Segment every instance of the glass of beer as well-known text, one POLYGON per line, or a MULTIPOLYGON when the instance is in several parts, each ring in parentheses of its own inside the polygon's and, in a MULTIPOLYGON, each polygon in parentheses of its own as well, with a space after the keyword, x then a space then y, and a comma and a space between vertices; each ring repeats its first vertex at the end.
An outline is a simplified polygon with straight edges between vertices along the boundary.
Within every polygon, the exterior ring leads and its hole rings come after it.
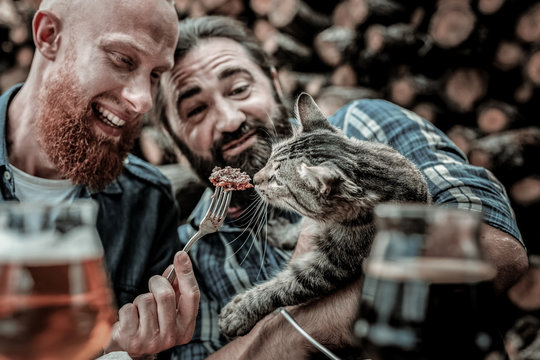
POLYGON ((115 320, 116 312, 108 277, 103 264, 103 250, 96 227, 97 204, 91 200, 78 200, 72 203, 56 205, 10 202, 0 203, 0 360, 89 359, 99 356, 109 340, 112 325, 115 320))
POLYGON ((503 342, 494 322, 493 304, 494 296, 492 282, 497 270, 483 256, 479 243, 480 213, 437 206, 382 204, 374 209, 377 232, 369 255, 364 262, 364 279, 358 317, 353 330, 364 356, 374 360, 473 359, 504 359, 506 355, 503 342))

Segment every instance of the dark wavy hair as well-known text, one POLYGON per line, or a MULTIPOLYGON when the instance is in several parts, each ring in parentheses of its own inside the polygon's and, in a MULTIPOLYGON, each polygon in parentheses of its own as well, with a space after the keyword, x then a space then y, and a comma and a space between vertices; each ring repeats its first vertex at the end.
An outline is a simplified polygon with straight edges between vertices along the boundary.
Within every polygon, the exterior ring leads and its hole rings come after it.
MULTIPOLYGON (((271 79, 274 65, 270 57, 266 54, 258 40, 247 26, 242 22, 229 17, 219 16, 207 16, 198 18, 189 18, 179 21, 179 37, 174 56, 175 63, 179 61, 191 51, 198 46, 200 42, 209 39, 220 37, 231 39, 244 47, 253 62, 261 68, 264 73, 271 79)), ((155 105, 151 115, 154 121, 164 125, 167 130, 171 133, 170 125, 166 117, 166 105, 163 90, 160 86, 156 96, 155 105)), ((280 103, 284 101, 275 94, 276 98, 280 103)))
POLYGON ((271 77, 273 65, 271 59, 264 51, 260 43, 248 27, 242 22, 229 17, 215 16, 207 16, 199 18, 190 18, 179 21, 179 37, 175 53, 175 61, 180 60, 201 42, 201 40, 219 37, 227 38, 235 41, 243 46, 255 64, 259 66, 267 76, 271 77))

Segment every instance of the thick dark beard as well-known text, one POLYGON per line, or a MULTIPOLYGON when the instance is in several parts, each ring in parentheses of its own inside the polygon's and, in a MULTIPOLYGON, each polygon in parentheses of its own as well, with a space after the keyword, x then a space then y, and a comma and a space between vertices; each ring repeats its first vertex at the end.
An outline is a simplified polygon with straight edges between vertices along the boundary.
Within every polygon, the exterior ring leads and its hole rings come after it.
MULTIPOLYGON (((217 166, 224 167, 228 165, 235 168, 238 168, 247 173, 252 178, 258 171, 264 167, 271 153, 273 143, 281 139, 288 137, 292 135, 292 128, 285 105, 279 104, 277 110, 271 120, 274 127, 270 128, 260 119, 248 119, 239 129, 234 132, 224 134, 221 140, 213 145, 211 159, 206 159, 196 155, 184 144, 178 138, 174 137, 177 144, 182 152, 189 161, 193 169, 206 184, 211 187, 213 186, 208 179, 214 167, 217 166), (256 130, 257 140, 250 148, 237 156, 233 159, 224 159, 221 149, 222 145, 239 138, 246 133, 254 129, 256 130)), ((255 200, 258 195, 252 188, 241 191, 236 191, 234 195, 231 199, 231 206, 238 206, 245 208, 255 200)))
POLYGON ((117 143, 105 137, 96 135, 92 128, 92 124, 96 117, 91 106, 91 101, 77 88, 68 68, 64 74, 60 74, 53 79, 48 81, 48 90, 44 90, 39 97, 41 107, 37 122, 40 144, 48 157, 56 167, 62 177, 71 180, 74 184, 87 186, 92 190, 100 191, 122 174, 124 160, 133 146, 136 138, 140 132, 140 122, 125 125, 120 139, 117 143))

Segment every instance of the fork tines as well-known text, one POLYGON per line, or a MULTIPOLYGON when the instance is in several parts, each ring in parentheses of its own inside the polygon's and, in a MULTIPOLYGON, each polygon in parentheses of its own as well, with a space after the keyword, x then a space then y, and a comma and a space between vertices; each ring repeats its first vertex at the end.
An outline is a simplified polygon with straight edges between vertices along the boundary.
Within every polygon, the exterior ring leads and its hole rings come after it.
POLYGON ((227 211, 231 196, 231 192, 224 190, 224 188, 220 186, 217 186, 212 196, 212 200, 210 204, 207 212, 204 217, 205 219, 210 216, 220 219, 224 217, 227 211))

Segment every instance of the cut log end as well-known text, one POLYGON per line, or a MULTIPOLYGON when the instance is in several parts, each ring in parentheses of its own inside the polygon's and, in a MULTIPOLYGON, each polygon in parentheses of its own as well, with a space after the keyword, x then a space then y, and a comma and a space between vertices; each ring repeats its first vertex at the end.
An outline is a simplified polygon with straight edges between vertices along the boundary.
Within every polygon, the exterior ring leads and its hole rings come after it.
POLYGON ((536 203, 540 202, 540 176, 530 176, 522 179, 513 184, 510 189, 509 194, 512 200, 517 203, 523 206, 527 206, 536 203))
POLYGON ((486 75, 481 69, 475 68, 460 68, 450 73, 444 85, 444 94, 450 106, 460 113, 469 112, 473 110, 475 105, 480 99, 484 97, 487 92, 488 80, 486 75))
POLYGON ((515 32, 517 37, 521 40, 527 43, 531 43, 536 42, 540 39, 540 3, 537 3, 525 11, 518 19, 515 32))
POLYGON ((429 29, 429 34, 437 45, 443 48, 452 48, 457 46, 464 42, 472 33, 476 22, 476 17, 469 6, 452 4, 445 6, 440 6, 431 19, 429 29))
POLYGON ((540 87, 540 49, 535 49, 537 50, 533 51, 528 60, 525 68, 526 76, 535 87, 540 87))

